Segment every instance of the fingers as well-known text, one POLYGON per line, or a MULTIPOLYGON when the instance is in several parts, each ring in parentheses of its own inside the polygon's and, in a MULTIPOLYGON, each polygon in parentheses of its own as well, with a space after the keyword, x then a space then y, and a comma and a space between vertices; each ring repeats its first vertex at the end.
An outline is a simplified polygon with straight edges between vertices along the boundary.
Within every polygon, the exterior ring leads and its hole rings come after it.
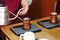
POLYGON ((23 12, 24 8, 22 8, 18 11, 19 15, 23 15, 23 12))
POLYGON ((27 13, 27 11, 22 11, 21 10, 20 15, 26 15, 27 13))
POLYGON ((26 13, 22 11, 21 10, 20 15, 26 15, 26 13))
POLYGON ((28 8, 24 7, 26 8, 22 8, 19 12, 19 15, 26 15, 28 10, 28 8))

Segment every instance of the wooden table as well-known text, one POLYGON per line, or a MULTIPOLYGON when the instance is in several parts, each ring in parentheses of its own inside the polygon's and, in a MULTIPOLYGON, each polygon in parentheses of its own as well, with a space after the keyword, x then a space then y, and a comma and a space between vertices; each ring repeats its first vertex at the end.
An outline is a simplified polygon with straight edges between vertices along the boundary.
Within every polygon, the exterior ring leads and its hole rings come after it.
MULTIPOLYGON (((42 30, 41 32, 37 32, 35 33, 35 37, 38 39, 43 38, 47 38, 49 40, 60 40, 60 27, 49 29, 47 29, 38 24, 37 21, 47 20, 51 18, 49 17, 44 17, 46 18, 35 19, 37 20, 32 20, 31 23, 36 25, 36 26, 42 30)), ((16 35, 9 29, 15 26, 22 25, 22 23, 16 23, 18 24, 6 25, 8 26, 1 27, 1 29, 4 33, 6 36, 6 40, 20 40, 19 36, 16 35)), ((60 19, 60 15, 58 15, 58 19, 60 19)))

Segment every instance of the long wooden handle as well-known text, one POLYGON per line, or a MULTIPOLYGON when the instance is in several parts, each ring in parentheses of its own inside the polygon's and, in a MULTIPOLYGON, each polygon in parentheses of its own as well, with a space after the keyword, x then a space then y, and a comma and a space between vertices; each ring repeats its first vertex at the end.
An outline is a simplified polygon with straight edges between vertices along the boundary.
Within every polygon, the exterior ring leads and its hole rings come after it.
POLYGON ((56 12, 57 1, 56 3, 55 1, 54 8, 54 12, 56 12))
MULTIPOLYGON (((12 15, 17 16, 15 14, 10 11, 9 11, 12 15)), ((24 20, 18 16, 17 18, 18 18, 22 21, 24 20)))

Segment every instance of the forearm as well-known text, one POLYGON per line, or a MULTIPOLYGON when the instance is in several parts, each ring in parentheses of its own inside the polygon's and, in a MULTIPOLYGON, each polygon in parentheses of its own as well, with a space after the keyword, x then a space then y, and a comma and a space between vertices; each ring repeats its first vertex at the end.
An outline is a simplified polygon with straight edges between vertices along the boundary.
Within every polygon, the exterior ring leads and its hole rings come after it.
POLYGON ((28 0, 22 0, 21 3, 22 7, 28 7, 29 5, 28 4, 28 0))

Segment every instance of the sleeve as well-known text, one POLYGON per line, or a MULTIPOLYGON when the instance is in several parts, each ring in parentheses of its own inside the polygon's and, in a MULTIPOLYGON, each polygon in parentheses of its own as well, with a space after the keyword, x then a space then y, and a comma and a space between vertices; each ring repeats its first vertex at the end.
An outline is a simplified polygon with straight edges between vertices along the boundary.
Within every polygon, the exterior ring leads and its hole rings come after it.
POLYGON ((28 4, 31 5, 32 4, 32 0, 28 0, 28 4))
POLYGON ((22 5, 26 5, 30 6, 32 4, 32 0, 21 0, 21 5, 24 6, 22 5))

